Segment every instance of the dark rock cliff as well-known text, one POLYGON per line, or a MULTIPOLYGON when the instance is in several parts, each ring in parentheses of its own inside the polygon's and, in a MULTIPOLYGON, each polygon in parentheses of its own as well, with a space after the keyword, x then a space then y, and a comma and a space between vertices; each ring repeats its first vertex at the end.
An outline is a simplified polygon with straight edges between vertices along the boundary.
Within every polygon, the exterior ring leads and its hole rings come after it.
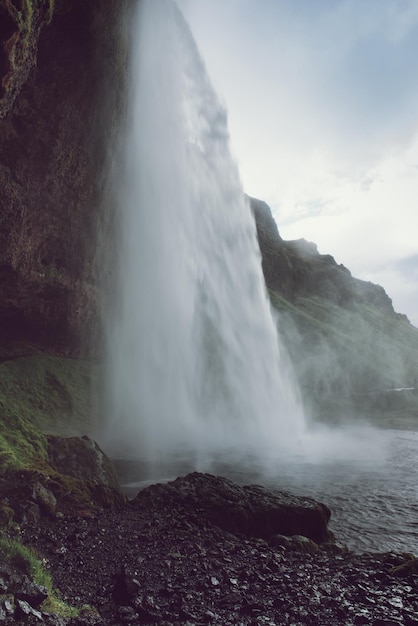
POLYGON ((65 354, 89 353, 97 334, 98 311, 96 262, 97 236, 103 216, 100 212, 102 187, 108 148, 114 137, 123 100, 123 71, 126 51, 120 34, 126 0, 66 1, 37 0, 17 2, 0 0, 0 78, 2 86, 0 109, 0 323, 3 344, 22 341, 65 354))
POLYGON ((381 420, 383 414, 389 410, 392 416, 407 416, 415 422, 418 415, 418 394, 414 392, 389 394, 392 388, 416 387, 418 368, 418 330, 410 324, 406 316, 395 312, 391 300, 381 286, 354 278, 346 267, 338 264, 332 256, 319 254, 316 245, 305 240, 284 241, 281 237, 268 204, 250 197, 250 204, 255 218, 262 257, 263 270, 271 301, 280 314, 278 324, 281 336, 292 358, 295 372, 301 386, 302 394, 310 412, 317 416, 332 419, 359 416, 381 420))
POLYGON ((316 296, 339 306, 350 308, 356 302, 367 302, 389 315, 395 315, 391 300, 381 286, 354 278, 346 267, 338 264, 331 255, 318 253, 317 245, 304 239, 289 241, 282 240, 269 207, 265 202, 251 198, 250 203, 256 222, 258 238, 262 255, 263 270, 267 287, 296 304, 300 298, 316 296))

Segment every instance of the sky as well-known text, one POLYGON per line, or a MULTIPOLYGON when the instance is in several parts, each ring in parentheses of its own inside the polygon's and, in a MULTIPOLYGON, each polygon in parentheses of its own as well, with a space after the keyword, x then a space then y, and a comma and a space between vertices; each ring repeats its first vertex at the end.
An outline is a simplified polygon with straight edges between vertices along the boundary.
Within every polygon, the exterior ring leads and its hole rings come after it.
POLYGON ((347 266, 355 277, 382 285, 392 300, 396 311, 406 315, 418 327, 418 0, 176 0, 190 26, 215 89, 227 109, 232 150, 238 163, 245 192, 267 202, 271 208, 281 235, 285 240, 303 238, 317 243, 320 254, 333 254, 336 261, 347 266))

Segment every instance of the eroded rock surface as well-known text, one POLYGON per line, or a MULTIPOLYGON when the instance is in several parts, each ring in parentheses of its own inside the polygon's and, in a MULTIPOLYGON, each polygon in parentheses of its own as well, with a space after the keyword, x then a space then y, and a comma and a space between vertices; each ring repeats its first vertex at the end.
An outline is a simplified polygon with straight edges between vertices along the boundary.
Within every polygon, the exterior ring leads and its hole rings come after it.
POLYGON ((73 0, 38 0, 24 1, 0 0, 0 50, 0 71, 3 89, 0 99, 0 276, 2 287, 0 298, 0 339, 5 347, 9 342, 11 355, 16 341, 36 344, 58 353, 74 354, 91 351, 98 334, 98 294, 97 257, 101 228, 105 219, 102 196, 108 151, 114 142, 123 96, 122 87, 126 57, 126 49, 121 31, 126 0, 120 2, 73 0))

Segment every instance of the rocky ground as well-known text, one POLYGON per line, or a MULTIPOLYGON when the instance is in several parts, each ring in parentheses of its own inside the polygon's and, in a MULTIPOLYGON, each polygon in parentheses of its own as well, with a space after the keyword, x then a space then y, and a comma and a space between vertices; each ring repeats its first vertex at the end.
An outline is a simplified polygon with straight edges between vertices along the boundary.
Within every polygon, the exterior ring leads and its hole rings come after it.
MULTIPOLYGON (((53 575, 55 585, 68 603, 78 606, 88 605, 96 610, 84 608, 79 617, 71 620, 48 616, 37 610, 31 615, 18 614, 25 623, 71 624, 71 626, 141 624, 182 625, 329 625, 412 626, 418 623, 418 571, 415 560, 406 555, 384 554, 355 555, 338 546, 326 531, 327 508, 307 499, 302 501, 286 495, 274 504, 272 493, 256 488, 246 490, 225 480, 198 473, 172 483, 148 488, 135 499, 117 509, 43 519, 42 523, 27 523, 21 527, 21 538, 26 545, 34 546, 53 575), (308 533, 290 540, 276 532, 282 530, 277 511, 284 522, 303 532, 303 520, 308 521, 308 533), (301 515, 301 506, 308 511, 308 517, 301 515), (308 534, 315 535, 317 542, 307 538, 308 534)), ((9 618, 3 602, 3 623, 16 623, 16 618, 9 618)))

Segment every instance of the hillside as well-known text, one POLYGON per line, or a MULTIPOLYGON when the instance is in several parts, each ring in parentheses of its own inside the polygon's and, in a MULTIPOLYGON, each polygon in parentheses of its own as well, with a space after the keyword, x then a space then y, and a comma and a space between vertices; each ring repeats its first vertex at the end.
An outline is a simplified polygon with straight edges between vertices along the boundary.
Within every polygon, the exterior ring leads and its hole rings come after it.
POLYGON ((318 253, 316 245, 305 240, 284 241, 281 237, 268 205, 251 197, 250 202, 256 222, 265 279, 272 303, 279 313, 279 330, 293 363, 308 410, 318 417, 337 420, 362 416, 381 420, 385 417, 407 417, 418 420, 416 389, 395 390, 401 388, 416 388, 418 375, 418 330, 410 324, 406 316, 395 312, 391 300, 382 287, 353 277, 347 268, 338 264, 332 256, 318 253))

